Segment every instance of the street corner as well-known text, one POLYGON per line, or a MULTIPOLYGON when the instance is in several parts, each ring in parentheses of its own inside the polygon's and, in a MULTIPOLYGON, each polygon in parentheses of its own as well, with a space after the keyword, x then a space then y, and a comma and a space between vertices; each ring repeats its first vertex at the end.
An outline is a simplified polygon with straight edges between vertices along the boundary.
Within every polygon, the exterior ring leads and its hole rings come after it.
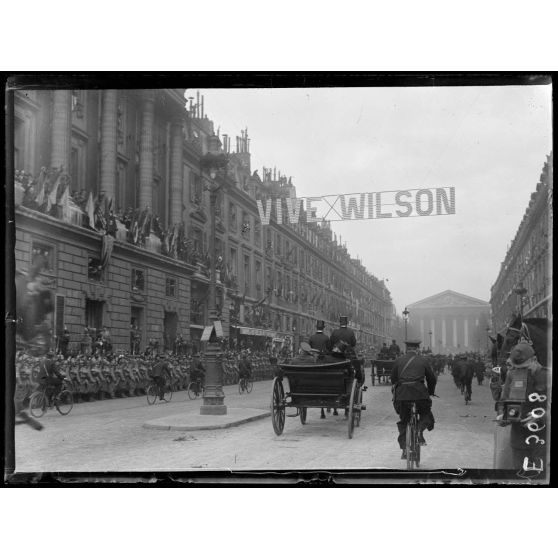
POLYGON ((185 431, 208 430, 223 429, 237 426, 269 417, 271 413, 267 410, 247 408, 229 408, 226 415, 202 415, 197 412, 188 412, 175 414, 145 422, 143 425, 144 428, 156 430, 170 430, 185 431))

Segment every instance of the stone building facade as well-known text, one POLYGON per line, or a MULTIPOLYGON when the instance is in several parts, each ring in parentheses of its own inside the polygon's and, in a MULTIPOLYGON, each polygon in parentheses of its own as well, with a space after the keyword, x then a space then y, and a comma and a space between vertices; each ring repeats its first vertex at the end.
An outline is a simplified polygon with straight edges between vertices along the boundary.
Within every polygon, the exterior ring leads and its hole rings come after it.
POLYGON ((501 265, 499 274, 491 289, 491 305, 493 328, 500 332, 509 322, 513 314, 520 312, 526 317, 551 317, 552 292, 553 200, 553 157, 551 152, 544 164, 540 178, 535 190, 532 194, 527 208, 513 240, 501 265))
POLYGON ((423 347, 430 347, 434 353, 443 354, 452 354, 471 351, 485 351, 487 347, 490 307, 487 302, 449 290, 408 305, 408 337, 421 339, 423 347))
POLYGON ((131 326, 139 331, 141 351, 151 339, 168 346, 178 333, 195 349, 208 318, 210 207, 209 189, 213 183, 221 186, 216 205, 215 253, 218 309, 226 337, 240 343, 298 343, 313 332, 316 319, 324 319, 330 328, 337 326, 339 314, 347 314, 362 344, 377 344, 390 338, 392 303, 388 289, 341 245, 327 224, 305 223, 291 225, 272 219, 269 225, 261 225, 256 200, 270 195, 289 196, 295 194, 292 182, 272 169, 263 169, 261 176, 251 169, 248 130, 236 137, 236 150, 231 150, 231 137, 216 135, 213 123, 206 115, 199 95, 187 102, 184 89, 145 90, 19 90, 13 95, 16 241, 15 255, 17 272, 26 273, 39 255, 46 261, 40 274, 54 286, 56 304, 52 325, 53 337, 68 327, 73 348, 79 344, 84 327, 109 327, 116 350, 129 350, 131 326), (228 160, 227 169, 212 180, 202 163, 213 141, 228 160), (63 179, 43 179, 54 168, 63 179), (138 223, 143 223, 145 235, 138 234, 138 223), (105 222, 112 219, 113 231, 105 222))

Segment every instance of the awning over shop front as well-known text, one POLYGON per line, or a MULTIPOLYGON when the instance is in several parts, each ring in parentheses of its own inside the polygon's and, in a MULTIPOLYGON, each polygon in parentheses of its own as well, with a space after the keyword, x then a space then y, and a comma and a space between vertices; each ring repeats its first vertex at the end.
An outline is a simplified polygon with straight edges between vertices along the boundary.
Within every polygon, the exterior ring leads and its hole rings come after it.
POLYGON ((255 328, 245 327, 239 327, 239 331, 241 335, 257 336, 264 337, 272 337, 272 338, 277 336, 277 332, 271 330, 267 330, 255 328))

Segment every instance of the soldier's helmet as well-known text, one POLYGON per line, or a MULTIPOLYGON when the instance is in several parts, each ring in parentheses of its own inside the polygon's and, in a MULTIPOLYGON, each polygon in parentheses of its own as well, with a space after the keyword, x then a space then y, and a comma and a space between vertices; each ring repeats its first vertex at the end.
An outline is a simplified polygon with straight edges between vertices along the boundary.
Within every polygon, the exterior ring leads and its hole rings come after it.
POLYGON ((348 317, 346 316, 340 316, 339 322, 341 327, 347 327, 348 323, 348 317))
POLYGON ((325 322, 322 320, 318 320, 316 326, 317 331, 322 332, 324 332, 323 331, 325 327, 325 322))

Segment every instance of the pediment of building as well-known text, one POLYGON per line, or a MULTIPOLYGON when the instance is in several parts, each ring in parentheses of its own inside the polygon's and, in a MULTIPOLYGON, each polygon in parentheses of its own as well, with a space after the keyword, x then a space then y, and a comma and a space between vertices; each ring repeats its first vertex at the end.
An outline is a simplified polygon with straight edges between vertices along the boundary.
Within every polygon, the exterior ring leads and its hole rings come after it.
POLYGON ((456 307, 489 307, 489 303, 485 301, 466 295, 449 290, 440 293, 411 304, 407 307, 416 309, 456 307))

